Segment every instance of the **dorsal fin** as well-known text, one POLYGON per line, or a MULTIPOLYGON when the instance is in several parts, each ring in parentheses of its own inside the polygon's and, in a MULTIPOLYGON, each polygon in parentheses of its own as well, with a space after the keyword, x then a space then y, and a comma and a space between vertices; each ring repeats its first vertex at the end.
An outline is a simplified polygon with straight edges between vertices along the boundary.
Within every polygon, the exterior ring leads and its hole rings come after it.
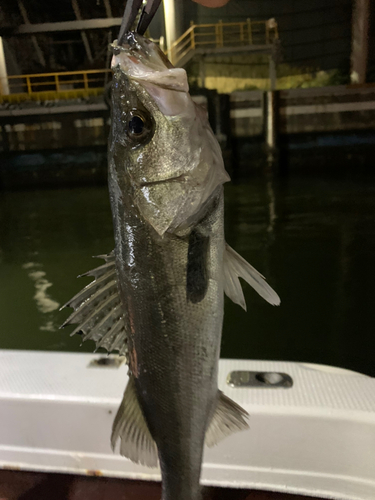
POLYGON ((127 346, 127 337, 124 318, 125 316, 119 295, 115 265, 114 251, 109 254, 98 256, 107 262, 81 276, 94 276, 94 280, 77 294, 60 309, 67 307, 71 307, 75 310, 64 323, 62 327, 71 324, 78 324, 78 327, 73 331, 72 335, 79 333, 83 333, 83 341, 92 340, 96 341, 96 348, 103 347, 109 352, 118 351, 120 355, 127 356, 128 351, 127 346))
POLYGON ((232 301, 238 304, 246 311, 246 304, 239 278, 240 277, 244 279, 248 284, 254 288, 256 292, 268 302, 273 305, 280 305, 280 299, 276 292, 269 286, 262 275, 244 259, 227 244, 226 245, 224 255, 224 292, 232 301))

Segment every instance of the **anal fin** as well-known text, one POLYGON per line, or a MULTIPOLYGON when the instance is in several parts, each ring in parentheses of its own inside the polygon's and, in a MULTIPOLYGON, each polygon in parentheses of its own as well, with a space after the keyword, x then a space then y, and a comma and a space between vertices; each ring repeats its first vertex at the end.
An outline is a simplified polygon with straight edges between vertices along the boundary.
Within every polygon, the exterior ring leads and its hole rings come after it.
POLYGON ((151 467, 158 467, 158 454, 156 444, 152 437, 137 398, 134 381, 134 377, 130 376, 121 404, 115 418, 112 429, 111 442, 113 450, 119 437, 121 441, 120 448, 120 453, 134 462, 151 467))
POLYGON ((247 421, 248 413, 239 405, 219 391, 217 405, 210 424, 207 430, 205 443, 208 447, 212 447, 221 441, 221 440, 235 432, 245 430, 249 428, 247 421))
POLYGON ((261 274, 227 244, 226 245, 224 255, 224 267, 223 271, 224 275, 224 292, 231 300, 246 310, 246 304, 242 288, 239 279, 239 277, 243 278, 259 295, 272 305, 280 305, 280 299, 276 292, 270 287, 261 274))

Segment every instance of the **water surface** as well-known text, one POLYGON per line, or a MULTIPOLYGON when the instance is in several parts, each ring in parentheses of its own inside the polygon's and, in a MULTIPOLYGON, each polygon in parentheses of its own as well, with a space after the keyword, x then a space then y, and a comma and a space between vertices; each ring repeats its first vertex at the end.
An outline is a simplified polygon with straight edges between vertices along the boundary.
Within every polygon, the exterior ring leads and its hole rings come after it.
MULTIPOLYGON (((226 234, 228 242, 265 276, 281 297, 282 303, 279 309, 268 305, 245 283, 244 288, 248 306, 248 313, 226 300, 222 356, 233 358, 288 360, 331 364, 355 370, 375 376, 374 294, 373 285, 375 274, 374 254, 375 246, 375 181, 367 178, 353 178, 292 175, 289 179, 280 180, 263 175, 226 186, 226 234)), ((92 352, 94 344, 88 341, 81 347, 79 337, 69 337, 72 327, 59 331, 59 326, 69 314, 69 310, 59 311, 59 307, 91 280, 75 277, 99 264, 91 256, 108 252, 113 248, 112 224, 106 186, 74 189, 2 192, 0 202, 0 348, 92 352)))

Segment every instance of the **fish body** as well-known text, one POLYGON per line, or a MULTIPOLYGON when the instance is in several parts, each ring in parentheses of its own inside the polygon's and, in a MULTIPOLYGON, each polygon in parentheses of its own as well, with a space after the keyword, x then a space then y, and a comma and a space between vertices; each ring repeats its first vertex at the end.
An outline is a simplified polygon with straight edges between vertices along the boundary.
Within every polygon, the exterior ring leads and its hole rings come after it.
MULTIPOLYGON (((170 233, 161 237, 145 222, 140 223, 137 227, 118 242, 119 281, 123 303, 127 305, 129 336, 129 365, 137 396, 150 432, 157 446, 160 464, 163 475, 163 499, 197 499, 200 473, 206 429, 215 408, 218 396, 217 375, 223 307, 223 287, 218 264, 223 258, 222 190, 220 189, 203 216, 192 228, 193 234, 180 237, 170 233), (187 277, 189 266, 196 267, 191 272, 198 274, 199 285, 188 290, 187 277), (128 254, 130 243, 135 257, 129 266, 128 254), (189 259, 203 260, 189 263, 189 259)), ((132 216, 126 217, 118 225, 126 228, 132 216)))
POLYGON ((197 500, 204 444, 211 446, 233 432, 247 428, 246 412, 217 389, 217 377, 223 315, 224 291, 236 302, 245 307, 239 276, 244 277, 269 303, 278 304, 279 298, 255 270, 225 243, 223 216, 223 184, 230 179, 224 168, 219 146, 209 126, 206 113, 190 98, 185 70, 172 67, 155 44, 138 35, 130 33, 122 47, 114 46, 111 133, 109 144, 109 188, 115 236, 115 251, 105 257, 106 263, 91 273, 96 279, 68 303, 75 311, 66 323, 79 323, 75 332, 83 332, 85 339, 94 339, 98 345, 128 355, 129 382, 113 426, 112 445, 120 438, 120 453, 136 462, 162 468, 162 500, 197 500))

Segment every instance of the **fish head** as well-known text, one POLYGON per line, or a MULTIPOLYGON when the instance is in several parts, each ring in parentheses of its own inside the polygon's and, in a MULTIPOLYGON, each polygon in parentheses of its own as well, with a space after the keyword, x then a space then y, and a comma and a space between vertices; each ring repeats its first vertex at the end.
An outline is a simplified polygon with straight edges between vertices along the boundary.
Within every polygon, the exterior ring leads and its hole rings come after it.
POLYGON ((195 103, 190 96, 186 70, 174 67, 155 43, 134 33, 129 33, 121 46, 113 45, 112 69, 114 74, 112 89, 112 115, 110 148, 110 173, 123 195, 125 190, 141 215, 161 236, 167 231, 176 231, 188 221, 193 221, 195 216, 217 187, 230 179, 225 170, 220 147, 210 127, 206 111, 195 103))

